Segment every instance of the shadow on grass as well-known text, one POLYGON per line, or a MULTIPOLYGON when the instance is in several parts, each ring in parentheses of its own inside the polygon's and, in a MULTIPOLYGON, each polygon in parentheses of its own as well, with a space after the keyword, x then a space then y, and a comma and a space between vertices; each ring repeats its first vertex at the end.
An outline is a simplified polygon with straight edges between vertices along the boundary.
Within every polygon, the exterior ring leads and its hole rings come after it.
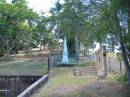
POLYGON ((64 93, 62 94, 53 94, 46 96, 41 96, 44 97, 130 97, 130 91, 129 93, 130 87, 128 84, 123 85, 115 83, 107 82, 97 82, 92 84, 91 84, 83 87, 73 92, 65 94, 64 93))

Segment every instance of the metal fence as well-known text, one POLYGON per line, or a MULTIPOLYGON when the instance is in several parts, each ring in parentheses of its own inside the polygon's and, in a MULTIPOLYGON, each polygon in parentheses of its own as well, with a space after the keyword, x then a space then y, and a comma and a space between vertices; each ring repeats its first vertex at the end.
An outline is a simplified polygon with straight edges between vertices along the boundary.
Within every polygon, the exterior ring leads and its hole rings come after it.
POLYGON ((125 67, 123 60, 116 59, 110 58, 108 56, 107 61, 107 69, 108 73, 115 73, 116 74, 121 73, 125 73, 126 72, 125 67))

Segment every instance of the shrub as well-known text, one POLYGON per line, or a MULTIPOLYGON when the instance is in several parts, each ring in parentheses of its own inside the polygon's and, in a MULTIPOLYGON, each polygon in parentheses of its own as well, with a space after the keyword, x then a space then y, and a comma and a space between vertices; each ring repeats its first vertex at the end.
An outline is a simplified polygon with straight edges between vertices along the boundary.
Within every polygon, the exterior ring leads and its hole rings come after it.
POLYGON ((117 81, 123 82, 127 82, 128 81, 128 77, 126 73, 124 74, 123 74, 117 77, 117 81))

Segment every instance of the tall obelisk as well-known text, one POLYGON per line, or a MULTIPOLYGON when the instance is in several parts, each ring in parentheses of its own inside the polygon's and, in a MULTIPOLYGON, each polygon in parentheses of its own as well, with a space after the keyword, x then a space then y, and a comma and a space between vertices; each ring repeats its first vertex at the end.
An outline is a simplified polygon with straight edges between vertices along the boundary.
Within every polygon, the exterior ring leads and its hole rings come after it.
POLYGON ((62 63, 64 64, 68 64, 69 62, 68 55, 67 44, 66 40, 66 36, 64 36, 64 46, 63 50, 62 63))

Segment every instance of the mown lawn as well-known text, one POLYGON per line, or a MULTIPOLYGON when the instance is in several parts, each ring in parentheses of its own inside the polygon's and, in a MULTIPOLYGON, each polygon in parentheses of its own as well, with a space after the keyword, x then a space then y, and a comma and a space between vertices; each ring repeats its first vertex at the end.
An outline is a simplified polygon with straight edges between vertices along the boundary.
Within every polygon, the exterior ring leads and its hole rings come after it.
POLYGON ((39 90, 38 93, 35 94, 31 97, 59 97, 61 96, 58 95, 62 95, 61 97, 62 97, 64 95, 69 94, 71 93, 76 94, 78 89, 82 88, 83 86, 90 83, 96 79, 96 77, 92 76, 94 77, 87 77, 73 76, 73 69, 75 68, 71 67, 53 67, 51 71, 51 72, 50 76, 51 74, 50 80, 46 88, 46 90, 44 87, 39 90))
MULTIPOLYGON (((34 94, 30 97, 130 97, 129 89, 130 88, 125 86, 129 86, 116 81, 114 78, 110 79, 108 75, 108 78, 106 80, 98 79, 97 80, 97 76, 78 76, 73 76, 73 71, 74 67, 53 67, 50 74, 50 79, 47 85, 39 90, 34 94)), ((85 64, 82 64, 82 66, 85 66, 85 64)))
POLYGON ((13 61, 9 62, 4 62, 0 63, 0 75, 42 75, 46 73, 47 73, 47 64, 42 63, 42 60, 40 59, 30 59, 32 60, 17 62, 11 62, 13 61))

